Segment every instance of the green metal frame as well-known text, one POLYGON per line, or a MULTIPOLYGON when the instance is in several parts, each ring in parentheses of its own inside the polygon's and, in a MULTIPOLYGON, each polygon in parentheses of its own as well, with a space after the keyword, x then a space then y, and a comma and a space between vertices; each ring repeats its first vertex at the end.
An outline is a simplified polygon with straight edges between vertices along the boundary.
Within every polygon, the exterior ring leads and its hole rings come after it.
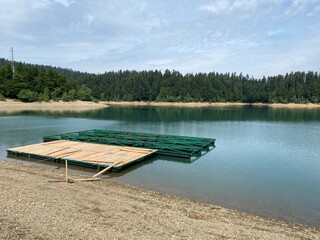
POLYGON ((122 146, 137 147, 159 150, 156 152, 160 155, 165 155, 188 158, 190 159, 194 158, 198 158, 206 153, 215 147, 215 139, 183 136, 165 135, 144 133, 115 131, 111 130, 102 130, 95 129, 84 131, 67 133, 43 137, 44 142, 60 140, 67 140, 85 142, 103 144, 122 146))

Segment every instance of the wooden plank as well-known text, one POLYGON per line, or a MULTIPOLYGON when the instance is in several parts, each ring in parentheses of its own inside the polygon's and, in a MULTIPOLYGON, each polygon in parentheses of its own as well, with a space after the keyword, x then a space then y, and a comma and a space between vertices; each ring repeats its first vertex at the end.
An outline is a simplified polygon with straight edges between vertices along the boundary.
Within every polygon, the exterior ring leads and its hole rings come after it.
POLYGON ((107 171, 122 161, 118 161, 110 165, 106 168, 92 176, 92 178, 95 178, 101 175, 105 172, 107 171))
POLYGON ((53 141, 42 143, 42 145, 52 145, 57 144, 61 142, 65 142, 65 140, 55 140, 57 141, 53 141))
POLYGON ((132 149, 124 148, 120 148, 121 151, 124 151, 133 152, 145 154, 151 152, 149 150, 139 149, 132 149))
POLYGON ((102 152, 81 152, 83 153, 79 153, 75 155, 75 157, 82 158, 84 159, 88 157, 97 158, 101 157, 102 156, 107 156, 106 153, 102 152))
POLYGON ((72 179, 76 182, 79 181, 94 181, 101 180, 101 178, 94 178, 90 177, 92 178, 78 179, 72 179))
POLYGON ((15 151, 19 154, 20 153, 33 155, 37 155, 50 158, 67 160, 68 159, 85 163, 102 165, 109 164, 108 168, 102 170, 106 171, 116 165, 121 166, 128 163, 132 162, 138 159, 146 156, 152 153, 157 150, 135 148, 119 146, 114 146, 90 143, 77 142, 62 140, 50 142, 40 144, 36 144, 14 148, 9 149, 7 150, 15 151))
MULTIPOLYGON (((102 179, 100 178, 92 178, 76 179, 68 178, 68 183, 78 182, 83 181, 97 181, 102 179)), ((66 180, 64 179, 49 179, 48 182, 66 182, 66 180)))
POLYGON ((65 180, 67 184, 68 182, 68 162, 69 161, 65 160, 65 167, 66 173, 65 180))
POLYGON ((38 149, 38 146, 36 146, 30 145, 32 146, 28 146, 13 148, 8 150, 22 151, 20 152, 30 150, 34 150, 38 149))
POLYGON ((49 155, 47 156, 51 156, 59 158, 64 158, 73 154, 77 152, 83 151, 81 150, 72 150, 74 151, 70 151, 65 153, 55 154, 49 155))
POLYGON ((59 149, 52 152, 46 153, 46 155, 50 155, 55 153, 60 152, 64 150, 69 149, 69 147, 64 147, 66 148, 61 148, 63 149, 59 148, 59 149))
POLYGON ((102 160, 94 159, 85 159, 84 161, 88 162, 97 163, 105 164, 108 163, 112 163, 112 162, 106 159, 100 159, 102 160))

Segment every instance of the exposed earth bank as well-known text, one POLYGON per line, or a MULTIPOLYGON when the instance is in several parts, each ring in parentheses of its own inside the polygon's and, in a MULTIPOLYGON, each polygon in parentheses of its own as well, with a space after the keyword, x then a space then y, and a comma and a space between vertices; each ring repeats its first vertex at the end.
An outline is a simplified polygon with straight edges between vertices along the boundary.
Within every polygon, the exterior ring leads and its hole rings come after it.
POLYGON ((210 103, 208 102, 149 102, 139 101, 125 102, 105 101, 100 102, 100 103, 108 105, 112 105, 133 106, 156 106, 171 107, 169 106, 176 107, 231 107, 254 106, 261 107, 284 108, 305 108, 309 109, 320 108, 320 104, 311 104, 313 103, 305 104, 300 104, 292 103, 284 104, 276 103, 272 104, 260 103, 254 103, 250 104, 246 103, 228 102, 214 102, 210 103))
POLYGON ((87 111, 91 110, 104 108, 108 106, 102 103, 98 103, 87 101, 78 101, 68 102, 60 101, 54 102, 56 101, 44 102, 31 102, 29 103, 23 102, 16 100, 7 99, 4 101, 0 101, 0 113, 3 112, 8 113, 12 113, 29 110, 30 111, 47 111, 60 112, 67 111, 78 112, 87 111))

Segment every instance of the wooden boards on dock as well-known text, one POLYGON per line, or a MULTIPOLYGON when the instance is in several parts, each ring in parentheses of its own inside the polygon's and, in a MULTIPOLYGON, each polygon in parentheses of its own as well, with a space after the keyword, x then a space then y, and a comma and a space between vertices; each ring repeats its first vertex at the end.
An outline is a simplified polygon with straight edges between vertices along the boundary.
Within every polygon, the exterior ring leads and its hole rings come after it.
POLYGON ((102 144, 98 144, 63 140, 57 140, 59 141, 54 141, 31 145, 7 149, 8 154, 24 156, 32 158, 41 158, 51 160, 68 160, 68 163, 86 166, 101 167, 107 167, 113 165, 112 168, 117 171, 122 169, 125 166, 143 159, 155 153, 157 150, 149 149, 132 147, 114 146, 102 144))

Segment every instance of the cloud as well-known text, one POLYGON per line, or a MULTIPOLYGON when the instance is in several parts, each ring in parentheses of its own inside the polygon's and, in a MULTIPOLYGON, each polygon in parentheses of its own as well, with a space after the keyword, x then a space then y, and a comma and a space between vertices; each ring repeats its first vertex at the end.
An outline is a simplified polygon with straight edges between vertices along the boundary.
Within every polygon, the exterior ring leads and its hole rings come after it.
POLYGON ((215 14, 221 14, 239 12, 237 11, 244 12, 248 12, 253 11, 258 8, 264 5, 273 3, 276 1, 271 1, 259 0, 261 1, 255 0, 234 0, 236 1, 228 0, 216 0, 212 2, 207 4, 199 5, 198 10, 209 12, 215 14))
POLYGON ((72 4, 76 2, 73 0, 54 0, 55 3, 59 3, 63 5, 63 6, 67 8, 68 7, 72 4))
POLYGON ((275 29, 268 31, 267 34, 268 37, 273 37, 281 34, 285 32, 283 29, 275 29))
POLYGON ((48 8, 55 4, 60 4, 67 8, 72 4, 76 2, 73 0, 31 0, 31 4, 33 9, 39 9, 48 8))
POLYGON ((282 74, 289 72, 296 71, 319 71, 317 66, 319 63, 315 56, 320 54, 320 48, 319 41, 316 37, 313 39, 309 39, 303 42, 295 43, 288 45, 284 44, 275 46, 271 46, 268 48, 269 52, 260 50, 253 55, 254 59, 255 57, 260 58, 262 57, 266 60, 257 62, 255 68, 252 72, 255 75, 261 76, 261 72, 265 72, 264 76, 282 74))
POLYGON ((31 4, 31 5, 33 9, 37 9, 48 8, 51 3, 49 0, 39 0, 37 1, 33 1, 31 4))
POLYGON ((86 33, 84 32, 89 32, 90 26, 94 21, 95 17, 93 15, 89 14, 88 15, 84 15, 81 20, 77 21, 74 21, 69 24, 69 31, 74 32, 81 32, 86 33))
POLYGON ((314 6, 308 13, 307 16, 309 17, 316 16, 314 15, 319 14, 320 10, 320 2, 319 4, 314 6))
POLYGON ((306 11, 308 15, 309 14, 313 12, 313 9, 317 7, 317 3, 319 7, 319 1, 317 0, 294 0, 288 8, 286 9, 285 14, 285 15, 289 16, 293 16, 299 13, 299 12, 303 12, 306 11))
POLYGON ((28 12, 29 6, 27 2, 22 2, 16 6, 14 1, 7 0, 3 0, 1 3, 0 14, 0 27, 2 27, 9 24, 9 25, 13 22, 15 22, 23 20, 28 14, 28 12))
POLYGON ((209 4, 201 5, 199 8, 199 10, 206 11, 217 14, 230 9, 230 4, 228 0, 219 0, 214 2, 213 2, 209 4))
POLYGON ((103 72, 107 70, 132 69, 175 69, 183 72, 236 71, 260 76, 271 73, 310 67, 312 71, 320 65, 318 46, 320 46, 318 30, 320 26, 320 5, 319 0, 213 0, 196 1, 192 0, 161 1, 143 0, 73 0, 2 0, 0 12, 0 57, 7 57, 11 46, 15 47, 17 60, 34 63, 56 65, 89 72, 103 72))
POLYGON ((198 10, 210 13, 217 15, 226 14, 241 14, 246 13, 250 15, 254 15, 255 11, 259 11, 259 12, 263 11, 267 12, 269 8, 275 9, 284 8, 283 15, 288 16, 293 16, 301 12, 307 12, 307 14, 312 15, 316 12, 319 6, 319 0, 296 0, 292 1, 282 0, 216 0, 209 3, 203 4, 198 7, 198 10))

